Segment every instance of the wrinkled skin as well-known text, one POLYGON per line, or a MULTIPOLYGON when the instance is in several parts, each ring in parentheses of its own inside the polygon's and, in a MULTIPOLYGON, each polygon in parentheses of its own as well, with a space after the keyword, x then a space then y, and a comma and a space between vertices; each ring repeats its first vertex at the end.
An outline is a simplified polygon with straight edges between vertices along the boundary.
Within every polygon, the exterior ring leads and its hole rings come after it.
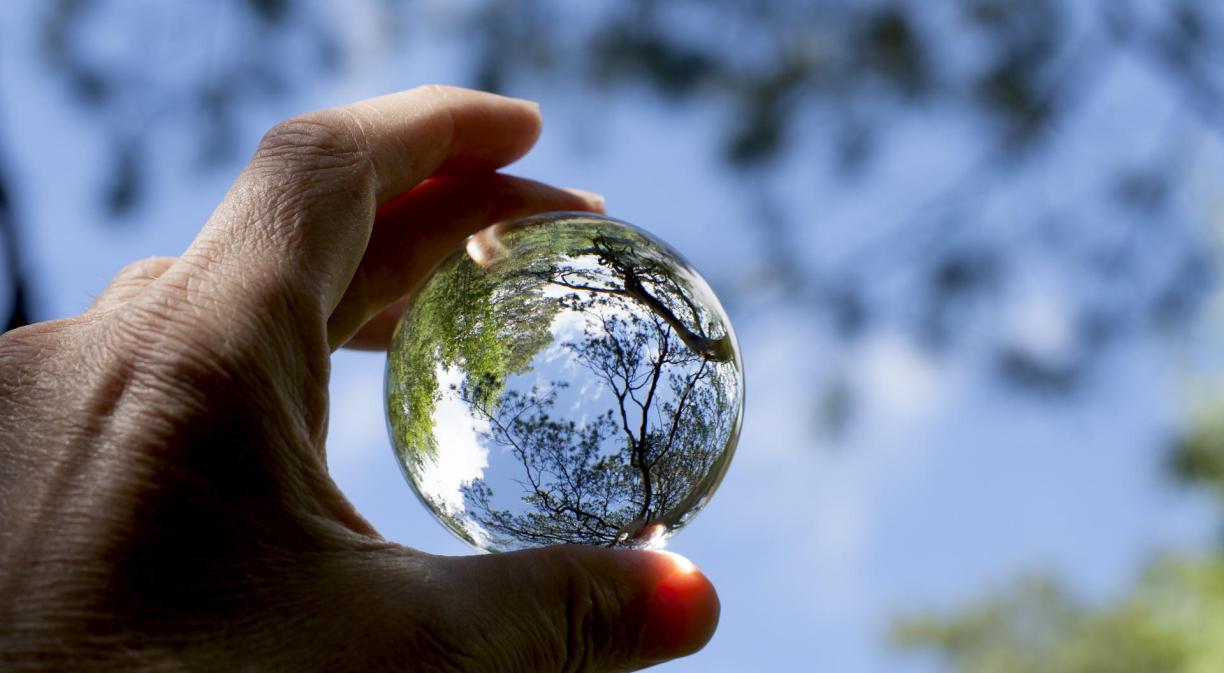
POLYGON ((356 513, 328 475, 324 456, 330 352, 342 345, 382 348, 405 300, 425 273, 467 235, 499 219, 551 210, 600 210, 599 198, 494 173, 529 150, 539 132, 539 110, 531 103, 460 89, 426 87, 292 119, 272 129, 194 243, 180 257, 143 260, 124 269, 84 315, 22 328, 0 336, 0 668, 5 670, 240 671, 627 671, 697 650, 710 638, 717 620, 718 601, 708 580, 669 555, 567 546, 490 556, 436 557, 385 541, 356 513))

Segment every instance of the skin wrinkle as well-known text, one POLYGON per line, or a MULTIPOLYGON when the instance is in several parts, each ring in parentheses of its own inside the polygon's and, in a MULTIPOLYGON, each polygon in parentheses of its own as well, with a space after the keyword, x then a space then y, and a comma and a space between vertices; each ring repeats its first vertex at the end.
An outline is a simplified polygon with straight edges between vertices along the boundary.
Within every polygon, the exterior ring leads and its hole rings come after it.
MULTIPOLYGON (((216 306, 213 291, 184 292, 188 300, 183 295, 158 292, 150 294, 140 307, 154 316, 153 325, 139 325, 132 329, 134 338, 141 339, 150 336, 160 336, 163 342, 151 344, 149 350, 155 351, 167 341, 178 340, 180 345, 173 351, 182 352, 201 347, 193 336, 176 337, 177 331, 162 329, 166 326, 183 323, 183 305, 190 307, 189 313, 207 313, 208 309, 197 309, 201 298, 216 306)), ((318 323, 300 318, 277 322, 272 318, 284 311, 293 311, 293 302, 279 310, 273 308, 275 292, 269 289, 266 309, 256 312, 247 312, 228 321, 232 325, 244 326, 238 331, 262 334, 282 334, 279 344, 267 350, 280 359, 289 354, 300 352, 303 344, 299 337, 305 333, 299 326, 318 323)), ((205 358, 214 362, 225 361, 231 353, 241 349, 251 338, 232 334, 233 330, 224 330, 212 340, 223 343, 222 349, 210 348, 205 358)), ((315 360, 321 364, 308 368, 307 375, 301 390, 325 390, 321 383, 326 381, 327 357, 320 357, 315 360)), ((326 400, 323 396, 301 411, 308 417, 321 413, 319 409, 326 409, 326 400)), ((281 361, 281 368, 288 373, 298 368, 295 364, 299 358, 281 361)), ((193 324, 188 330, 198 332, 198 326, 193 324)), ((186 262, 189 266, 199 259, 186 262)))
MULTIPOLYGON (((310 254, 311 247, 327 249, 326 245, 307 245, 306 241, 316 239, 324 232, 336 232, 329 235, 347 250, 351 243, 335 223, 346 218, 333 212, 344 205, 340 212, 368 212, 366 219, 372 219, 373 213, 371 178, 355 165, 345 168, 329 167, 304 171, 300 169, 281 187, 257 184, 252 186, 255 191, 271 193, 255 211, 250 222, 244 227, 253 230, 271 230, 270 235, 252 237, 272 249, 262 256, 283 260, 275 267, 300 266, 307 267, 296 271, 296 277, 318 275, 319 270, 314 268, 316 254, 310 254), (285 264, 286 252, 306 250, 306 255, 296 254, 292 264, 285 264), (311 220, 303 213, 315 213, 311 220), (321 209, 319 203, 332 204, 321 209)), ((325 297, 335 297, 326 308, 330 311, 342 295, 346 277, 354 269, 349 268, 325 273, 330 277, 316 290, 302 289, 300 300, 317 302, 325 297)), ((357 244, 363 248, 368 238, 368 227, 357 244)), ((235 236, 240 242, 252 238, 248 233, 235 236)))
MULTIPOLYGON (((322 454, 322 436, 325 425, 327 403, 325 385, 312 385, 308 380, 302 392, 283 390, 276 395, 284 401, 270 401, 259 404, 259 407, 273 408, 287 404, 295 404, 295 400, 304 399, 308 403, 291 417, 305 419, 319 419, 304 425, 300 431, 307 438, 301 443, 314 445, 318 450, 314 454, 317 459, 309 467, 309 472, 323 474, 326 470, 322 454)), ((289 320, 254 329, 256 333, 280 335, 282 340, 296 342, 269 345, 266 350, 274 357, 279 356, 283 359, 285 355, 297 352, 301 346, 288 328, 289 320)), ((348 527, 360 526, 365 523, 351 511, 351 506, 347 506, 341 510, 348 527)), ((282 361, 278 369, 291 372, 301 366, 300 357, 282 361)), ((248 384, 240 384, 243 389, 272 391, 279 390, 280 386, 269 386, 253 382, 248 384)), ((268 312, 251 319, 268 322, 275 312, 268 312)), ((225 355, 205 360, 217 362, 225 360, 225 355)), ((320 359, 324 368, 329 363, 325 357, 320 359)), ((334 504, 328 508, 334 512, 336 508, 334 504)), ((248 371, 247 367, 237 371, 248 371)))
POLYGON ((56 339, 52 331, 60 328, 56 323, 43 323, 36 325, 28 326, 0 336, 0 365, 7 374, 0 379, 0 384, 7 380, 9 386, 0 388, 0 392, 7 392, 4 399, 5 404, 24 407, 33 412, 41 411, 40 404, 59 390, 49 385, 39 366, 49 363, 60 366, 55 360, 55 344, 47 343, 56 339))
POLYGON ((585 644, 589 637, 588 629, 591 625, 592 603, 589 597, 589 589, 580 586, 583 582, 580 576, 572 575, 568 585, 564 628, 567 634, 565 656, 561 669, 567 673, 579 671, 588 664, 585 644))
MULTIPOLYGON (((65 436, 65 446, 81 446, 79 450, 62 452, 63 461, 57 464, 65 480, 78 473, 82 462, 102 454, 88 448, 92 440, 104 432, 107 425, 113 421, 113 412, 119 402, 130 392, 131 370, 123 361, 108 357, 106 347, 98 348, 95 340, 89 340, 90 348, 98 352, 97 356, 84 360, 95 364, 88 367, 78 361, 48 358, 56 367, 62 367, 67 362, 69 370, 56 377, 47 377, 39 386, 55 385, 55 380, 65 378, 81 382, 76 397, 67 408, 61 407, 57 412, 73 414, 85 420, 84 424, 71 426, 65 436)), ((81 332, 81 327, 73 329, 61 324, 61 329, 37 335, 36 343, 45 340, 58 341, 63 335, 58 332, 72 331, 81 332)), ((29 359, 34 362, 42 360, 41 356, 49 351, 43 346, 38 348, 29 359)), ((92 335, 98 331, 85 326, 85 331, 92 335)), ((56 484, 54 479, 42 483, 49 486, 56 484)))
POLYGON ((136 296, 153 281, 166 272, 177 260, 173 257, 148 257, 129 264, 118 273, 115 278, 95 299, 86 311, 86 315, 94 315, 110 311, 136 296))
MULTIPOLYGON (((250 381, 251 374, 260 370, 240 365, 243 358, 237 359, 223 351, 210 350, 190 336, 184 335, 174 326, 178 322, 172 308, 165 314, 152 313, 152 321, 131 322, 131 315, 127 321, 116 321, 116 328, 134 333, 133 339, 159 337, 152 348, 140 349, 151 354, 168 351, 173 354, 167 360, 163 355, 146 362, 146 385, 172 381, 214 381, 233 381, 237 389, 258 393, 262 391, 277 391, 280 386, 267 384, 261 380, 250 381), (166 348, 167 343, 178 344, 173 348, 166 348)), ((291 391, 278 391, 277 398, 257 403, 258 407, 274 408, 296 398, 291 391)), ((170 399, 181 400, 199 397, 193 386, 175 391, 170 399)), ((269 348, 270 352, 285 353, 285 349, 269 348)), ((196 411, 207 409, 207 405, 201 402, 196 411)), ((280 367, 289 370, 285 364, 280 367)))
POLYGON ((357 110, 365 110, 369 113, 378 116, 382 116, 375 109, 365 103, 341 109, 340 114, 345 116, 349 119, 349 123, 342 125, 349 134, 353 147, 365 165, 363 170, 366 174, 374 176, 374 190, 377 194, 382 187, 377 178, 379 172, 374 165, 373 143, 357 110))
MULTIPOLYGON (((107 481, 115 451, 93 451, 93 447, 107 447, 106 441, 84 442, 72 442, 60 463, 47 468, 49 475, 39 493, 26 498, 36 515, 29 518, 21 528, 15 531, 6 555, 10 571, 3 574, 7 585, 2 588, 6 596, 11 594, 13 583, 29 582, 32 573, 13 570, 26 567, 37 576, 39 566, 45 565, 53 557, 54 541, 46 538, 44 530, 56 530, 58 536, 69 535, 74 528, 64 516, 75 511, 86 513, 84 523, 90 532, 88 538, 99 543, 121 536, 123 507, 116 507, 115 496, 124 492, 93 487, 98 480, 107 481), (58 505, 61 501, 74 503, 74 509, 64 511, 58 505)), ((87 432, 100 436, 105 432, 102 428, 90 428, 87 432)), ((107 558, 104 553, 96 558, 107 558)))
MULTIPOLYGON (((263 276, 273 276, 269 280, 275 283, 279 275, 284 274, 298 279, 307 270, 317 265, 307 243, 317 225, 307 220, 302 211, 308 208, 310 200, 318 199, 310 191, 318 189, 318 185, 300 184, 283 190, 261 189, 256 191, 291 192, 292 196, 270 196, 247 217, 247 221, 227 238, 226 250, 217 255, 219 267, 231 270, 228 278, 223 277, 218 285, 235 284, 239 286, 263 276), (232 268, 231 259, 277 259, 274 265, 232 268)), ((315 287, 298 280, 296 284, 285 289, 297 294, 297 301, 318 300, 322 285, 315 287)))
MULTIPOLYGON (((329 197, 334 199, 339 193, 348 192, 354 202, 366 202, 366 208, 373 215, 373 195, 377 190, 377 172, 373 166, 372 152, 370 150, 370 141, 359 117, 353 111, 345 110, 344 114, 348 115, 350 121, 343 125, 354 148, 353 154, 360 158, 360 168, 356 168, 356 176, 349 174, 349 171, 338 171, 339 175, 328 181, 319 182, 319 174, 313 174, 309 192, 323 191, 319 199, 329 197), (333 181, 339 183, 338 188, 320 188, 333 181)), ((355 273, 360 272, 360 266, 355 261, 349 268, 341 269, 336 280, 332 283, 334 300, 329 302, 328 310, 333 312, 346 293, 346 288, 351 285, 351 280, 346 283, 342 278, 353 278, 355 273)), ((366 228, 359 243, 361 247, 366 247, 371 230, 366 228)), ((339 345, 336 340, 329 337, 328 340, 333 349, 339 345)), ((296 228, 305 229, 306 225, 299 223, 296 228)))
POLYGON ((266 133, 260 142, 251 166, 254 171, 264 167, 269 158, 278 164, 275 170, 265 171, 264 175, 277 179, 286 178, 292 179, 300 174, 319 170, 352 167, 358 164, 366 164, 358 170, 364 174, 370 173, 369 156, 354 145, 351 131, 345 123, 337 124, 335 120, 344 118, 345 114, 332 111, 320 111, 301 115, 279 123, 266 133))

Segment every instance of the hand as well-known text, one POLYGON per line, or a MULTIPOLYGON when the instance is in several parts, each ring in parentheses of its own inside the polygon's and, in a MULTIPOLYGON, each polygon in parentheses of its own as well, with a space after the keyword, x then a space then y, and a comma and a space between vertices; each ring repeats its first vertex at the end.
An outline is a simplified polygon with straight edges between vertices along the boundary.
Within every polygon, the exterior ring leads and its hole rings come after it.
POLYGON ((330 352, 344 344, 384 347, 405 298, 433 265, 471 233, 504 218, 551 210, 600 209, 599 199, 492 172, 526 153, 539 133, 539 110, 530 103, 461 89, 428 87, 298 117, 274 127, 190 248, 178 258, 144 260, 126 268, 83 316, 24 327, 0 336, 0 667, 6 670, 341 671, 601 671, 633 669, 697 650, 709 639, 717 622, 718 601, 707 579, 670 555, 568 546, 497 555, 440 558, 386 542, 356 513, 327 474, 324 453, 330 352))

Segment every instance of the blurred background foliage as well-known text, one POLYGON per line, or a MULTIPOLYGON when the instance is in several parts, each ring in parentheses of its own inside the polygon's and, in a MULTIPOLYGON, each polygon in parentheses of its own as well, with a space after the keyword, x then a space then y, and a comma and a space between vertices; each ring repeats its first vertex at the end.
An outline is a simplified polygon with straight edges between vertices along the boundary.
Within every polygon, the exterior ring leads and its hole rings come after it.
MULTIPOLYGON (((1224 546, 1192 554, 1163 554, 1154 559, 1133 588, 1103 604, 1086 602, 1052 576, 1024 577, 1002 591, 947 613, 913 614, 900 617, 893 628, 893 641, 899 648, 936 651, 948 671, 982 673, 1100 673, 1203 672, 1224 670, 1224 546)), ((1224 405, 1217 405, 1211 413, 1195 424, 1171 454, 1170 466, 1173 477, 1186 484, 1211 491, 1220 505, 1224 506, 1224 405)))
MULTIPOLYGON (((595 106, 614 105, 620 96, 644 97, 678 110, 717 115, 721 122, 708 141, 726 164, 726 188, 749 216, 757 251, 728 284, 731 303, 769 296, 789 304, 824 332, 851 343, 883 325, 900 328, 933 357, 975 357, 1007 389, 1057 405, 1079 393, 1111 349, 1130 340, 1164 334, 1199 316, 1215 285, 1219 265, 1209 204, 1187 202, 1184 197, 1202 138, 1224 130, 1224 11, 1212 0, 1024 0, 872 0, 631 0, 571 4, 558 0, 475 0, 443 6, 411 0, 381 0, 380 25, 391 36, 444 28, 469 57, 468 85, 512 93, 543 81, 595 106), (876 226, 837 254, 810 251, 819 213, 797 211, 778 186, 798 162, 817 163, 850 194, 925 168, 897 149, 917 128, 932 136, 929 151, 966 157, 919 208, 876 226), (1141 131, 1158 142, 1085 148, 1079 140, 1091 95, 1123 66, 1154 75, 1172 111, 1141 131), (1071 318, 1062 333, 1031 338, 1008 326, 1034 268, 1055 277, 1071 318), (1030 201, 1033 184, 1051 173, 1077 176, 1056 198, 1030 201)), ((204 170, 235 158, 234 128, 241 109, 343 73, 351 56, 324 3, 305 0, 226 0, 162 3, 151 0, 48 0, 36 26, 47 71, 110 142, 106 177, 97 187, 100 226, 121 227, 146 196, 151 136, 168 131, 198 139, 182 170, 204 170)), ((898 646, 940 652, 949 671, 1224 671, 1224 548, 1212 555, 1160 557, 1129 593, 1105 604, 1085 604, 1054 578, 1030 577, 964 608, 901 618, 894 633, 898 646)), ((1169 443, 1171 476, 1224 499, 1224 404, 1219 404, 1169 443)), ((35 277, 22 273, 20 227, 0 179, 0 215, 13 293, 9 327, 40 318, 35 277)), ((835 375, 812 390, 813 427, 836 435, 855 413, 855 389, 835 375)))
MULTIPOLYGON (((409 31, 428 21, 444 24, 471 55, 469 85, 511 93, 522 80, 541 80, 602 96, 631 89, 677 107, 718 111, 724 121, 715 143, 730 170, 729 185, 751 210, 763 251, 744 280, 749 292, 779 291, 851 339, 883 320, 900 320, 931 351, 954 348, 961 336, 1000 316, 996 307, 1035 256, 1043 258, 1076 286, 1074 327, 1063 343, 1047 348, 995 334, 990 354, 1000 375, 1016 386, 1071 393, 1110 344, 1137 331, 1173 326, 1192 314, 1215 277, 1214 261, 1189 216, 1170 196, 1185 180, 1197 132, 1222 124, 1218 11, 1211 2, 1191 0, 1164 3, 965 0, 935 3, 786 0, 634 1, 573 6, 552 0, 485 1, 425 13, 416 1, 382 0, 385 31, 409 31), (912 124, 952 119, 962 140, 976 148, 974 158, 920 209, 838 259, 823 260, 795 245, 814 224, 772 191, 773 178, 797 156, 824 159, 852 191, 890 160, 889 139, 912 124), (1185 115, 1172 117, 1157 148, 1098 164, 1074 199, 1010 214, 1021 221, 994 224, 987 211, 1008 205, 1009 189, 1070 160, 1065 129, 1073 127, 1078 107, 1123 57, 1158 71, 1185 115)), ((348 54, 319 3, 302 0, 251 0, 163 5, 146 0, 141 23, 118 23, 133 3, 110 0, 48 1, 40 31, 46 64, 76 103, 92 112, 112 149, 98 204, 116 226, 142 199, 149 137, 168 126, 197 138, 196 167, 232 158, 235 117, 242 106, 342 71, 348 54)))

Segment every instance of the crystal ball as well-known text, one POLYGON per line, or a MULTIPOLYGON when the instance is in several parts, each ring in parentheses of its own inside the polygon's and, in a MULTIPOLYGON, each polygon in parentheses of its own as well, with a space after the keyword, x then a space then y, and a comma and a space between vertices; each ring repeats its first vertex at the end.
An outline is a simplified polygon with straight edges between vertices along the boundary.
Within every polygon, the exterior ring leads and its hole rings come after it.
POLYGON ((431 273, 400 320, 389 348, 385 388, 390 435, 399 464, 419 499, 452 532, 479 550, 502 551, 562 543, 658 549, 706 505, 726 472, 738 440, 743 409, 743 377, 739 349, 728 318, 707 283, 675 250, 646 232, 616 219, 585 213, 551 213, 496 225, 471 237, 431 273))

